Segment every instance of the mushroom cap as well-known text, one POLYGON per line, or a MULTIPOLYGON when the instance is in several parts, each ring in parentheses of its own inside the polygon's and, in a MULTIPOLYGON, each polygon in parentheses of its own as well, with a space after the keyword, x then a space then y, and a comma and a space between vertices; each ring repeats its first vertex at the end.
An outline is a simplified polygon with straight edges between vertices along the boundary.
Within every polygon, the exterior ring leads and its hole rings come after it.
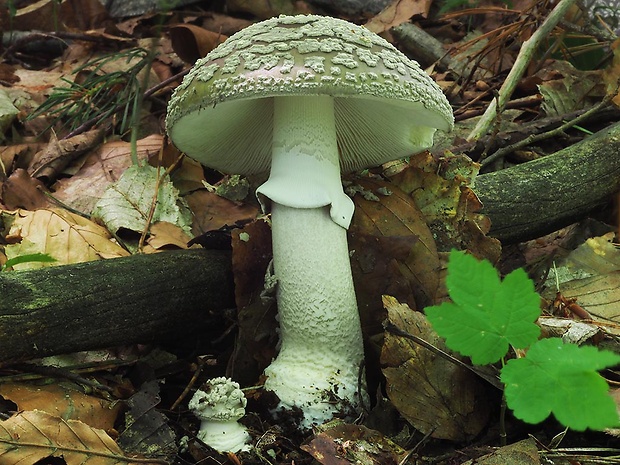
POLYGON ((210 380, 205 383, 202 389, 197 390, 188 404, 189 409, 193 411, 194 415, 201 420, 206 421, 235 421, 241 418, 245 413, 245 409, 247 401, 238 383, 224 377, 218 377, 210 380))
POLYGON ((169 135, 178 148, 204 165, 227 173, 254 174, 270 171, 273 122, 273 99, 279 96, 312 95, 328 95, 334 97, 334 107, 341 171, 353 171, 411 155, 430 146, 435 129, 450 130, 453 125, 452 109, 440 88, 420 67, 384 39, 362 27, 336 18, 312 15, 275 17, 252 25, 235 34, 197 62, 175 91, 170 101, 166 123, 169 135))

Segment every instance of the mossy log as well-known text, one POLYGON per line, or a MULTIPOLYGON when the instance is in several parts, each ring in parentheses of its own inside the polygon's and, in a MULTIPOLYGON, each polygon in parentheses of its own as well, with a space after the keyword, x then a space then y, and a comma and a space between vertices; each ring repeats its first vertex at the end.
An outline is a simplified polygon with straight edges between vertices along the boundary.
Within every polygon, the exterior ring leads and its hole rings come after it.
POLYGON ((582 219, 611 200, 613 194, 620 190, 620 122, 577 143, 548 156, 499 171, 478 176, 475 181, 474 190, 484 205, 482 212, 490 217, 492 225, 490 235, 499 239, 504 243, 520 242, 542 236, 582 219))
POLYGON ((152 255, 142 255, 46 268, 29 271, 0 272, 0 364, 50 355, 135 343, 149 343, 194 335, 199 331, 206 332, 210 327, 215 334, 221 334, 223 309, 234 308, 234 287, 230 251, 198 250, 166 252, 152 255))

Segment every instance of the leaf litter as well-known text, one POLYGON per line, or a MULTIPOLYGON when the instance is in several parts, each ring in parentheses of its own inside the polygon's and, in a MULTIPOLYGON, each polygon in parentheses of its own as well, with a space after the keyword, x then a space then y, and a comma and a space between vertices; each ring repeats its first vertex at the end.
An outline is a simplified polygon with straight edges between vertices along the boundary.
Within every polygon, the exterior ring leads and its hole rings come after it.
MULTIPOLYGON (((122 247, 110 233, 127 230, 146 234, 146 252, 171 248, 187 248, 190 237, 231 228, 241 330, 236 345, 224 335, 235 332, 236 318, 232 314, 222 340, 201 346, 205 358, 140 363, 149 370, 164 370, 168 385, 162 385, 163 402, 150 384, 156 375, 102 369, 98 375, 117 388, 116 399, 135 399, 142 411, 157 413, 138 433, 169 431, 154 442, 163 447, 171 438, 168 425, 191 436, 197 429, 180 409, 164 417, 165 406, 182 402, 184 389, 190 389, 196 378, 222 373, 226 365, 247 386, 253 386, 276 349, 276 327, 272 308, 260 300, 271 247, 263 218, 252 224, 259 213, 255 202, 245 199, 230 201, 208 190, 221 179, 188 162, 158 159, 161 150, 166 148, 160 133, 146 134, 137 143, 137 156, 157 167, 131 168, 130 143, 115 136, 81 156, 70 148, 59 151, 59 142, 50 137, 43 165, 52 171, 38 171, 31 152, 42 148, 28 141, 50 122, 42 117, 27 122, 23 119, 66 76, 89 59, 91 40, 129 47, 128 38, 117 35, 114 26, 137 36, 157 34, 147 14, 115 25, 102 11, 100 4, 93 0, 70 12, 63 1, 62 24, 54 24, 53 3, 43 2, 51 12, 19 10, 14 26, 24 30, 37 29, 63 34, 62 28, 86 31, 85 25, 107 26, 88 31, 86 42, 69 41, 58 68, 38 69, 37 55, 10 49, 6 55, 14 60, 4 82, 15 82, 8 94, 22 113, 11 116, 13 135, 21 131, 27 144, 2 147, 0 179, 4 245, 0 253, 0 263, 23 254, 47 253, 63 264, 127 255, 131 240, 122 247), (110 232, 76 213, 59 208, 58 202, 88 216, 99 201, 98 215, 109 223, 110 232), (171 179, 158 176, 166 169, 171 179), (137 386, 124 383, 130 376, 137 386), (227 359, 233 345, 235 357, 227 359)), ((310 455, 323 464, 370 463, 402 463, 408 456, 424 463, 439 438, 460 444, 480 436, 488 426, 488 399, 480 400, 489 387, 459 367, 381 330, 385 317, 395 326, 441 345, 419 311, 442 302, 448 293, 443 287, 448 250, 455 247, 504 266, 509 260, 507 251, 500 257, 500 243, 487 235, 491 224, 474 192, 479 166, 463 157, 441 158, 436 154, 457 144, 450 140, 433 154, 414 154, 398 171, 387 168, 381 181, 371 176, 356 181, 379 200, 354 196, 358 211, 350 234, 356 285, 368 340, 367 370, 370 383, 387 391, 387 405, 380 388, 376 400, 379 409, 397 408, 398 422, 382 421, 375 431, 351 424, 314 434, 299 452, 282 432, 252 420, 262 463, 288 458, 287 462, 307 463, 310 455), (382 430, 410 449, 392 446, 382 430)), ((517 1, 511 8, 481 7, 449 13, 439 27, 424 18, 434 12, 432 3, 399 0, 369 22, 385 32, 412 17, 417 25, 443 38, 446 50, 461 71, 435 72, 435 78, 447 92, 462 123, 457 135, 469 132, 468 120, 488 106, 500 75, 514 63, 515 53, 506 44, 522 43, 548 11, 549 6, 517 1), (478 32, 467 35, 460 18, 481 18, 478 32), (520 21, 508 21, 517 14, 520 21)), ((508 127, 523 131, 523 123, 538 114, 566 112, 596 102, 605 91, 617 99, 617 40, 611 44, 612 60, 602 73, 588 71, 583 74, 556 57, 544 71, 523 80, 518 91, 524 98, 514 98, 497 127, 499 134, 508 127)), ((131 463, 106 434, 41 413, 32 405, 0 424, 6 431, 17 423, 32 436, 32 446, 23 444, 10 452, 44 458, 64 450, 51 431, 83 436, 84 444, 62 454, 67 464, 82 458, 88 463, 131 463), (90 438, 98 438, 103 445, 95 446, 90 438)), ((598 328, 586 339, 591 344, 609 343, 617 315, 613 307, 616 269, 591 271, 590 283, 563 281, 560 288, 568 305, 581 305, 598 319, 580 323, 598 328)), ((176 25, 183 40, 172 45, 187 61, 203 55, 227 35, 249 21, 214 12, 193 13, 176 25)), ((307 3, 229 1, 228 8, 256 18, 311 9, 307 3)), ((532 441, 518 450, 500 448, 477 461, 511 464, 512 453, 521 453, 522 463, 539 463, 532 441)), ((165 80, 181 64, 177 56, 159 56, 153 79, 165 80)), ((152 102, 146 131, 158 132, 162 105, 152 102)), ((617 254, 608 238, 589 245, 592 255, 604 248, 608 257, 617 254)), ((554 149, 558 139, 533 147, 534 156, 554 149)), ((197 452, 200 445, 189 444, 192 457, 215 457, 210 450, 197 452)), ((256 463, 257 458, 218 457, 231 463, 256 463)), ((172 86, 165 83, 156 98, 164 97, 172 86)), ((555 285, 549 284, 548 302, 554 301, 555 285)), ((260 398, 260 391, 246 391, 251 401, 260 398)), ((19 264, 19 268, 49 266, 44 263, 19 264)), ((15 447, 13 435, 4 444, 15 447)), ((577 323, 574 313, 563 317, 577 323)), ((21 403, 20 395, 6 394, 21 403)), ((496 136, 488 146, 503 141, 496 136)), ((514 153, 508 163, 518 162, 514 153)))

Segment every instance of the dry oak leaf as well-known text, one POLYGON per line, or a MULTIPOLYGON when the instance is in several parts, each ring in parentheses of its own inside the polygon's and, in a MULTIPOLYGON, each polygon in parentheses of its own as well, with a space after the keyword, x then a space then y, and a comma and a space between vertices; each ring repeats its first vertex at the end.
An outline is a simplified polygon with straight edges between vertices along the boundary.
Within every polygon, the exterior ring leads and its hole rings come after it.
POLYGON ((335 420, 320 427, 320 431, 316 433, 309 443, 302 445, 301 449, 313 456, 315 460, 323 465, 349 465, 353 464, 374 465, 397 465, 405 462, 410 453, 383 435, 379 431, 373 430, 361 425, 344 424, 339 420, 335 420))
POLYGON ((12 223, 6 239, 9 243, 4 251, 9 259, 27 254, 44 253, 53 257, 57 261, 53 263, 30 262, 16 265, 15 269, 29 269, 49 266, 84 262, 106 258, 113 258, 130 255, 129 253, 112 240, 110 233, 104 228, 93 222, 81 216, 59 208, 51 208, 32 211, 20 210, 4 214, 6 224, 8 215, 13 216, 7 220, 12 223))
POLYGON ((394 0, 394 1, 364 25, 366 28, 377 34, 382 33, 405 22, 408 22, 410 18, 416 15, 427 17, 432 1, 426 0, 394 0))
POLYGON ((422 213, 410 196, 391 183, 380 180, 365 178, 357 178, 351 186, 347 187, 348 193, 354 188, 357 193, 353 198, 356 208, 349 236, 351 248, 356 251, 352 256, 354 263, 354 278, 362 279, 366 276, 375 282, 364 282, 364 286, 379 287, 379 292, 374 294, 373 300, 379 305, 378 295, 389 294, 401 299, 412 300, 405 297, 406 293, 394 294, 397 281, 404 279, 414 295, 414 304, 421 308, 434 303, 439 286, 439 273, 440 265, 434 238, 422 213), (370 255, 374 247, 378 253, 370 255), (359 267, 362 273, 357 273, 359 267))
POLYGON ((194 64, 198 59, 203 57, 217 46, 226 40, 227 36, 214 32, 192 24, 181 24, 173 26, 169 30, 173 50, 184 62, 194 64))
POLYGON ((112 430, 118 415, 123 405, 119 402, 115 403, 95 396, 85 394, 82 388, 70 382, 64 382, 42 385, 26 383, 4 383, 0 384, 0 396, 15 403, 20 411, 41 410, 51 415, 65 419, 78 420, 93 427, 105 430, 112 430))
MULTIPOLYGON (((408 339, 386 332, 381 357, 382 371, 387 381, 387 393, 391 402, 406 420, 419 431, 434 438, 460 442, 470 440, 478 435, 486 425, 489 415, 489 397, 485 385, 472 373, 408 339)), ((443 341, 434 331, 422 313, 413 311, 406 305, 400 303, 391 296, 383 296, 383 302, 388 313, 388 321, 401 330, 418 337, 442 350, 447 350, 443 341)))
POLYGON ((62 457, 68 465, 109 465, 164 464, 164 461, 140 459, 126 457, 120 448, 105 431, 91 427, 79 421, 73 420, 64 420, 41 411, 34 410, 22 412, 0 423, 0 460, 3 465, 26 464, 33 464, 47 457, 62 457))

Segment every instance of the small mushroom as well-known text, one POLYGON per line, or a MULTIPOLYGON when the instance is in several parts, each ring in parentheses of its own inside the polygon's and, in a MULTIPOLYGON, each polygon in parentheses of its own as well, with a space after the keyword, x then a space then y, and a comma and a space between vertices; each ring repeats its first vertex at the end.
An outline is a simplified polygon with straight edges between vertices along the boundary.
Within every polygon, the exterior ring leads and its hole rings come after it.
POLYGON ((450 130, 454 122, 450 105, 438 86, 416 64, 382 38, 364 28, 339 19, 310 15, 277 17, 252 25, 232 36, 197 63, 176 90, 168 106, 167 130, 176 147, 203 164, 226 173, 246 174, 269 173, 269 179, 256 190, 260 200, 272 216, 274 270, 278 284, 277 292, 281 345, 278 356, 266 370, 265 389, 275 392, 280 400, 278 410, 300 409, 303 415, 298 425, 304 429, 328 420, 337 414, 352 417, 359 413, 366 393, 363 371, 363 341, 352 278, 346 232, 354 211, 354 203, 343 191, 340 174, 409 156, 431 146, 436 128, 450 130))
POLYGON ((229 378, 219 377, 207 381, 201 389, 197 390, 187 406, 201 422, 200 429, 197 435, 198 439, 220 452, 233 452, 248 451, 250 448, 249 444, 250 436, 245 426, 238 422, 244 415, 247 401, 238 384, 229 378))

